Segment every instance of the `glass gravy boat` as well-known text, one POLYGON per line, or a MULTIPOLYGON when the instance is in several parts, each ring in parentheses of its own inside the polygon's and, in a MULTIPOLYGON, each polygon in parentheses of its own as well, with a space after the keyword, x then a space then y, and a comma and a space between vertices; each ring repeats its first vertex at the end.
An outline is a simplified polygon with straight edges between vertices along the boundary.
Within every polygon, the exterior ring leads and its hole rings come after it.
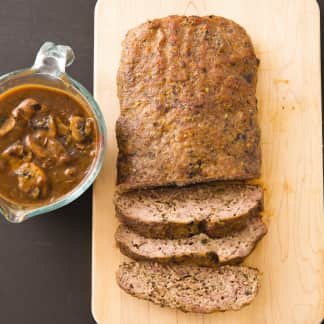
POLYGON ((103 116, 97 104, 91 94, 79 83, 65 73, 65 68, 73 63, 75 57, 72 48, 68 46, 56 45, 51 42, 45 42, 38 52, 34 64, 31 68, 15 71, 7 74, 0 77, 0 94, 14 87, 28 84, 37 85, 42 85, 63 90, 72 95, 85 104, 85 106, 91 111, 97 125, 98 133, 97 153, 90 169, 84 179, 75 187, 69 192, 54 202, 36 205, 18 205, 5 199, 0 196, 0 213, 9 221, 15 223, 19 223, 37 215, 40 215, 54 210, 64 206, 75 200, 80 196, 91 186, 98 174, 103 164, 105 150, 106 132, 105 124, 103 116))

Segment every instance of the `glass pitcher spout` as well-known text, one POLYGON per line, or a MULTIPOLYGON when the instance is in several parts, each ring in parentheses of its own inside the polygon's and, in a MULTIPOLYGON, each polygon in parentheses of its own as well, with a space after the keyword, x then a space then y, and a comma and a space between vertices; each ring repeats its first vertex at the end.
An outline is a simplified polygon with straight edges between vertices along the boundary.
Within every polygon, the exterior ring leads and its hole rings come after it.
POLYGON ((14 223, 20 223, 29 218, 29 216, 30 210, 18 208, 9 202, 5 201, 4 200, 0 198, 0 214, 6 218, 9 222, 14 223))
POLYGON ((74 62, 75 58, 74 52, 70 46, 61 45, 57 45, 52 42, 45 42, 41 47, 38 52, 33 67, 32 65, 32 70, 38 73, 42 73, 47 74, 58 77, 65 72, 65 68, 69 66, 74 62))

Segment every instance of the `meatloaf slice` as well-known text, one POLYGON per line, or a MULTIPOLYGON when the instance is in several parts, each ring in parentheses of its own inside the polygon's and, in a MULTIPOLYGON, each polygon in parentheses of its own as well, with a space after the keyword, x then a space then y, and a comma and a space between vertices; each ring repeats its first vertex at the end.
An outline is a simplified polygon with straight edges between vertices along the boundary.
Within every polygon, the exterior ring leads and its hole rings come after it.
POLYGON ((250 38, 244 29, 233 21, 220 17, 213 16, 201 17, 171 16, 147 22, 129 31, 124 41, 117 80, 121 113, 116 125, 116 132, 119 149, 118 162, 118 182, 121 190, 169 185, 181 185, 218 180, 237 180, 258 178, 260 174, 261 159, 260 150, 260 132, 257 120, 256 82, 258 62, 250 38))
POLYGON ((255 297, 258 291, 259 285, 260 275, 258 270, 244 266, 225 266, 213 268, 184 265, 176 265, 166 266, 158 263, 146 262, 132 262, 121 264, 117 273, 117 281, 120 287, 128 293, 136 297, 148 300, 161 306, 166 306, 179 309, 185 312, 208 313, 218 311, 237 310, 250 303, 255 297))
POLYGON ((223 238, 213 239, 205 234, 198 234, 189 238, 172 240, 168 239, 154 239, 146 238, 136 233, 126 226, 120 225, 115 234, 116 241, 122 253, 136 260, 143 260, 154 261, 162 263, 183 263, 194 264, 202 266, 208 266, 230 264, 241 262, 244 258, 250 254, 258 242, 267 233, 267 227, 259 216, 253 216, 248 222, 246 227, 241 230, 233 232, 223 238))
POLYGON ((244 227, 249 216, 258 214, 263 207, 263 191, 260 186, 232 183, 216 183, 214 184, 204 184, 180 188, 164 188, 145 190, 141 190, 123 193, 117 193, 115 197, 115 202, 116 214, 121 221, 143 236, 154 238, 181 238, 188 237, 201 232, 205 232, 212 237, 216 237, 223 236, 232 231, 244 227))

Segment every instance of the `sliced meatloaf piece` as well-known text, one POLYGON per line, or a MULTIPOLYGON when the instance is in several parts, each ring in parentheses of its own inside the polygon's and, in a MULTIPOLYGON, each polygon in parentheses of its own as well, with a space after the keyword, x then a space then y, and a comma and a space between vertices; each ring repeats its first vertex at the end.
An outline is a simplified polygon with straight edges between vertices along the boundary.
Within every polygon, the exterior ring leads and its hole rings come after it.
POLYGON ((261 159, 260 150, 260 132, 257 119, 256 85, 258 62, 250 38, 244 29, 233 21, 220 17, 213 16, 201 17, 172 16, 147 22, 129 31, 123 43, 123 47, 117 79, 121 113, 116 125, 116 132, 119 149, 118 162, 118 182, 121 190, 170 185, 181 185, 218 180, 237 180, 258 178, 260 174, 261 159))
POLYGON ((241 262, 244 258, 250 254, 258 242, 267 233, 267 227, 259 216, 253 216, 242 230, 236 231, 222 238, 213 239, 205 234, 198 234, 189 238, 172 240, 168 239, 154 239, 146 238, 136 233, 126 226, 120 225, 115 235, 117 244, 123 254, 136 260, 140 260, 154 261, 162 263, 185 263, 194 264, 202 266, 208 266, 230 264, 241 262))
POLYGON ((189 237, 200 232, 204 232, 213 237, 223 236, 232 231, 244 227, 249 216, 258 214, 263 207, 263 191, 260 186, 232 183, 217 183, 213 184, 204 184, 180 188, 163 188, 146 190, 142 190, 116 194, 115 199, 116 214, 121 221, 143 236, 154 238, 180 238, 189 237))
POLYGON ((210 313, 217 311, 238 310, 243 306, 249 304, 255 297, 258 291, 259 285, 260 275, 258 270, 244 266, 225 266, 213 268, 184 265, 176 265, 166 266, 158 263, 146 262, 131 262, 121 264, 117 273, 117 281, 120 287, 128 293, 136 297, 148 300, 161 306, 166 306, 179 309, 185 312, 210 313))

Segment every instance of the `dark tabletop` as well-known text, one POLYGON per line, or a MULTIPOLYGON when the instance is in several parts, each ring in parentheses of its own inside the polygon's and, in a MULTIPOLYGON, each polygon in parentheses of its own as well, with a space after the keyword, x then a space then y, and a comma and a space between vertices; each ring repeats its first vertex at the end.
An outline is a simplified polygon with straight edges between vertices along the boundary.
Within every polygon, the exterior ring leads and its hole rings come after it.
MULTIPOLYGON (((0 217, 0 324, 85 324, 94 323, 90 309, 91 287, 91 192, 87 191, 80 199, 68 206, 55 212, 39 217, 18 225, 8 223, 0 217)), ((92 91, 93 71, 93 12, 96 0, 0 0, 0 74, 32 65, 37 50, 44 41, 49 40, 59 43, 71 45, 76 53, 76 61, 67 72, 92 91)), ((323 5, 324 0, 318 0, 323 5)))
MULTIPOLYGON (((87 191, 80 199, 68 206, 55 212, 35 218, 22 224, 9 224, 0 216, 0 324, 84 324, 93 323, 90 307, 91 289, 91 191, 87 191)), ((59 43, 71 45, 76 52, 76 62, 68 69, 68 73, 92 91, 93 71, 93 19, 95 0, 0 0, 0 74, 32 65, 37 50, 44 41, 49 40, 59 43)))

